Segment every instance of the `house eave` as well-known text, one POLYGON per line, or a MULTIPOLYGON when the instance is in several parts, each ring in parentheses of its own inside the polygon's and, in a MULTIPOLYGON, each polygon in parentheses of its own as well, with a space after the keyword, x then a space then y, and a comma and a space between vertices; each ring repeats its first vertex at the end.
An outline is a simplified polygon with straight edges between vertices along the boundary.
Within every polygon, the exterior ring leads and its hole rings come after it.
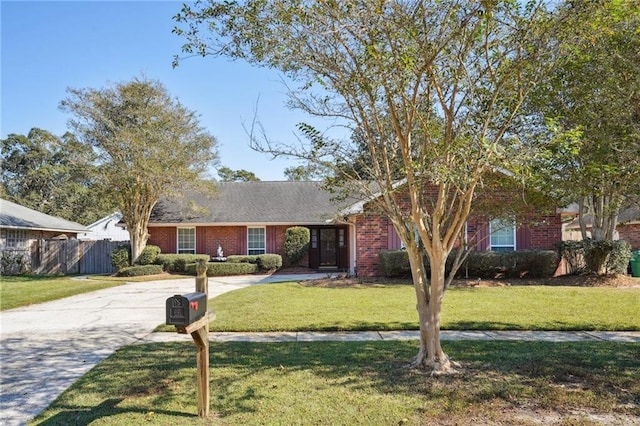
POLYGON ((0 225, 0 229, 12 229, 16 230, 39 231, 48 232, 71 233, 76 233, 74 234, 94 232, 88 229, 72 229, 50 228, 30 227, 12 226, 0 225))

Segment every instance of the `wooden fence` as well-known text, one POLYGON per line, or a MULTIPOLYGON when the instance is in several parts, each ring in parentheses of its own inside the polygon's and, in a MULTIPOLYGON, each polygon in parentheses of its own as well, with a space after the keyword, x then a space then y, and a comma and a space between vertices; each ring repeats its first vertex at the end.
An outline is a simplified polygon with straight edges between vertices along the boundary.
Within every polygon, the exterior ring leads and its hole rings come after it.
POLYGON ((30 261, 30 270, 36 274, 109 274, 116 271, 111 264, 111 253, 113 249, 124 243, 106 240, 96 241, 82 241, 74 239, 66 240, 40 240, 31 240, 29 252, 24 252, 24 257, 30 261))

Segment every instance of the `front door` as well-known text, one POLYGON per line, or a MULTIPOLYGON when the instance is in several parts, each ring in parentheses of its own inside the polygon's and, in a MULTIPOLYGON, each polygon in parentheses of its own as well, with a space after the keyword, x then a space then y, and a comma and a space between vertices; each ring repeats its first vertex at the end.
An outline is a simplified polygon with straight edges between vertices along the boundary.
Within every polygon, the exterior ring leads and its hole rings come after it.
POLYGON ((336 228, 319 228, 319 267, 337 267, 337 249, 336 240, 337 242, 336 228))
POLYGON ((314 269, 322 268, 335 269, 347 269, 349 264, 348 261, 347 236, 347 228, 343 226, 336 227, 329 226, 325 227, 310 227, 310 238, 311 236, 309 255, 309 266, 314 269))

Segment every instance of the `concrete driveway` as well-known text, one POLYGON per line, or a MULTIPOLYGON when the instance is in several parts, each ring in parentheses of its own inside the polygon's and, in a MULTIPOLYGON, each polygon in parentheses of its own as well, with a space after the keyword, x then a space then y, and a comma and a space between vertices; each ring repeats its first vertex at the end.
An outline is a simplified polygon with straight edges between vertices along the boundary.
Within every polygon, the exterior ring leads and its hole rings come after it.
MULTIPOLYGON (((165 321, 165 302, 168 297, 195 291, 195 278, 180 279, 128 284, 46 303, 0 312, 0 424, 8 426, 22 425, 45 409, 54 399, 99 362, 121 347, 145 340, 156 327, 165 321)), ((214 277, 209 279, 209 294, 210 298, 229 291, 256 284, 318 278, 326 275, 295 275, 214 277)), ((191 340, 190 335, 181 335, 186 341, 191 340)))

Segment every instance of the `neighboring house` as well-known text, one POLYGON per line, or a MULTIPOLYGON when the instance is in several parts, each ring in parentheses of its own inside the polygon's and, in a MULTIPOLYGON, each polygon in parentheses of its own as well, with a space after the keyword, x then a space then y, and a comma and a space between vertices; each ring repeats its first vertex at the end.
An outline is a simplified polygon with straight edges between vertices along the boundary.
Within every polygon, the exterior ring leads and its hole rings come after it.
POLYGON ((78 234, 78 239, 83 240, 91 240, 95 241, 99 240, 122 241, 129 241, 130 239, 129 233, 122 224, 119 224, 123 216, 120 212, 116 212, 99 220, 87 226, 87 228, 92 232, 86 233, 78 234))
POLYGON ((2 254, 3 264, 12 265, 19 268, 26 264, 29 269, 35 264, 40 264, 42 259, 46 258, 50 251, 46 242, 76 239, 78 234, 89 231, 86 227, 78 223, 45 214, 0 198, 0 250, 2 254))
MULTIPOLYGON (((284 247, 286 229, 292 226, 304 226, 310 229, 311 242, 304 265, 313 269, 345 271, 365 277, 381 276, 383 272, 379 259, 380 250, 401 249, 401 242, 388 218, 375 212, 367 201, 353 199, 342 202, 332 201, 333 195, 322 189, 319 182, 259 182, 217 182, 218 192, 214 197, 196 199, 187 197, 170 201, 163 200, 154 208, 148 228, 150 235, 148 244, 158 245, 164 253, 193 253, 215 255, 218 246, 222 247, 225 255, 275 253, 282 255, 285 262, 284 247)), ((469 219, 467 229, 468 240, 476 240, 478 250, 553 249, 553 245, 562 238, 561 217, 559 213, 538 217, 535 225, 517 227, 500 221, 487 222, 478 217, 469 219)))
MULTIPOLYGON (((633 250, 640 250, 640 208, 637 206, 625 209, 621 211, 618 217, 618 224, 616 228, 616 234, 613 239, 625 240, 629 242, 633 250)), ((565 226, 565 239, 574 240, 582 240, 580 228, 579 218, 577 218, 565 226)), ((590 215, 585 217, 585 222, 587 233, 590 237, 590 231, 592 223, 592 218, 590 215)))

